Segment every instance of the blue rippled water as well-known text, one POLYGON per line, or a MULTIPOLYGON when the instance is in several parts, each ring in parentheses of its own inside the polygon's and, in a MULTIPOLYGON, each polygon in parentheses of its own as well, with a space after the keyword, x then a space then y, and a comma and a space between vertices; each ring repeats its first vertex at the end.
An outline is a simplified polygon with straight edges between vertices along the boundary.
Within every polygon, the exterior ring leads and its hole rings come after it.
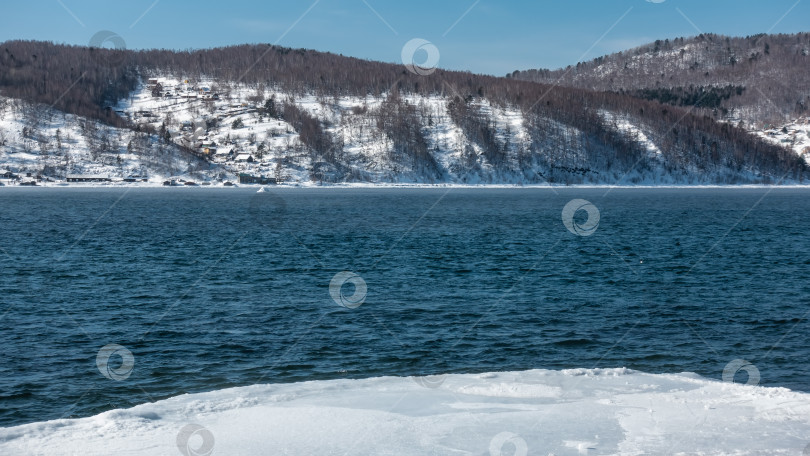
POLYGON ((718 380, 729 361, 745 358, 759 370, 762 384, 810 391, 807 313, 810 309, 810 190, 800 189, 306 189, 279 189, 257 194, 255 189, 51 189, 3 189, 0 193, 0 426, 91 414, 182 394, 252 384, 342 378, 574 367, 625 367, 655 373, 691 371, 718 380), (600 223, 591 237, 573 235, 561 222, 562 209, 574 198, 589 200, 600 212, 600 223), (367 285, 366 300, 356 310, 338 306, 330 295, 330 280, 341 271, 355 272, 367 285), (133 354, 131 370, 115 356, 108 368, 127 374, 118 379, 105 377, 96 363, 100 348, 117 343, 133 354))

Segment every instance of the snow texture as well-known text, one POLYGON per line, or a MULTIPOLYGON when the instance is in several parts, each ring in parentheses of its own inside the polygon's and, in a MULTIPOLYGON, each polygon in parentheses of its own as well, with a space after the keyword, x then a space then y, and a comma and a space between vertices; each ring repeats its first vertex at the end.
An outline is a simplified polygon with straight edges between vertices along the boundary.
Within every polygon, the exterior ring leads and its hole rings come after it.
POLYGON ((451 375, 423 378, 384 377, 359 380, 340 380, 252 386, 176 397, 123 410, 112 410, 90 418, 50 421, 0 429, 0 453, 20 455, 152 455, 156 454, 299 455, 311 454, 404 455, 472 455, 551 454, 555 455, 640 454, 801 454, 810 442, 810 394, 710 380, 689 373, 653 375, 619 368, 451 375))
MULTIPOLYGON (((405 162, 394 160, 393 142, 378 128, 375 113, 387 97, 342 97, 292 96, 272 87, 258 87, 206 79, 190 81, 173 75, 157 78, 161 89, 143 82, 130 96, 111 108, 134 124, 157 132, 166 127, 166 135, 138 133, 127 129, 114 128, 45 107, 0 98, 0 171, 46 176, 57 182, 72 174, 110 177, 113 182, 132 176, 147 177, 152 186, 172 178, 219 185, 224 181, 235 181, 240 173, 279 179, 291 184, 306 185, 313 182, 345 182, 378 184, 547 185, 548 178, 554 181, 554 170, 539 157, 581 137, 582 131, 547 120, 561 136, 547 143, 534 143, 522 112, 514 107, 497 106, 478 98, 471 106, 491 123, 496 142, 506 150, 507 162, 496 166, 488 162, 480 144, 471 141, 448 114, 448 97, 409 95, 402 96, 424 116, 422 132, 443 176, 429 176, 405 162), (319 178, 312 171, 325 163, 303 144, 294 127, 280 117, 272 117, 263 112, 260 101, 274 97, 279 112, 286 101, 317 118, 326 132, 340 144, 339 161, 347 167, 339 173, 332 168, 319 178), (538 149, 533 159, 518 159, 531 149, 538 149)), ((699 178, 696 170, 672 171, 650 132, 627 117, 604 111, 599 113, 609 126, 649 151, 651 170, 599 169, 578 181, 564 181, 569 184, 664 185, 695 185, 711 183, 755 183, 761 181, 751 172, 718 168, 713 175, 699 178)), ((757 132, 770 140, 793 149, 810 160, 810 126, 807 119, 799 119, 787 126, 788 134, 777 128, 757 132)), ((583 154, 583 150, 571 150, 571 157, 583 154)))

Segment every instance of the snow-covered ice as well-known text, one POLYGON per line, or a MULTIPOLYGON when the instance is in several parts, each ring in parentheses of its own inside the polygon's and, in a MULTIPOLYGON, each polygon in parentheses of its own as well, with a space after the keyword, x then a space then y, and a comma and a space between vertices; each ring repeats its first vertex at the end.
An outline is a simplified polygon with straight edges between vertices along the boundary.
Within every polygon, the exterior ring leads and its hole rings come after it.
POLYGON ((694 374, 648 374, 620 368, 451 375, 423 379, 388 377, 354 380, 313 381, 293 384, 260 385, 183 396, 81 419, 51 421, 0 429, 0 454, 153 455, 157 454, 298 455, 360 454, 365 455, 474 455, 549 454, 560 455, 617 454, 800 454, 810 443, 810 394, 775 388, 742 385, 706 379, 694 374))

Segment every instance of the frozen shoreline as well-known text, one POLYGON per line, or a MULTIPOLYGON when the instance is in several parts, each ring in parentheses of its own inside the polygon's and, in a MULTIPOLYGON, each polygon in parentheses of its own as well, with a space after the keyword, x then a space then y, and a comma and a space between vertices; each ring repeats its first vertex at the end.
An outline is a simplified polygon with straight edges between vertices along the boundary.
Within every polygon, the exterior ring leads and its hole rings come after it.
POLYGON ((558 185, 544 185, 540 184, 526 185, 502 184, 437 184, 385 183, 344 183, 330 184, 302 183, 271 185, 249 184, 237 184, 227 187, 219 183, 208 185, 198 185, 188 186, 184 185, 168 186, 156 182, 138 183, 57 183, 40 183, 35 186, 25 186, 10 184, 0 185, 0 191, 15 188, 37 189, 42 188, 108 188, 112 189, 129 188, 160 188, 175 189, 179 188, 198 189, 258 189, 263 187, 267 189, 293 189, 302 188, 313 189, 317 188, 326 189, 375 189, 379 188, 428 189, 541 189, 550 190, 579 189, 810 189, 810 184, 786 184, 780 185, 760 184, 722 185, 717 184, 697 185, 675 184, 649 185, 618 185, 596 184, 558 185))
POLYGON ((0 454, 183 454, 177 443, 187 444, 199 454, 282 454, 402 454, 406 455, 517 454, 593 455, 598 454, 800 454, 810 443, 810 394, 783 389, 726 383, 690 374, 648 374, 620 368, 606 369, 535 370, 522 372, 452 375, 423 378, 382 377, 358 380, 311 381, 291 384, 258 385, 176 397, 123 410, 113 410, 88 418, 42 422, 0 429, 0 454))

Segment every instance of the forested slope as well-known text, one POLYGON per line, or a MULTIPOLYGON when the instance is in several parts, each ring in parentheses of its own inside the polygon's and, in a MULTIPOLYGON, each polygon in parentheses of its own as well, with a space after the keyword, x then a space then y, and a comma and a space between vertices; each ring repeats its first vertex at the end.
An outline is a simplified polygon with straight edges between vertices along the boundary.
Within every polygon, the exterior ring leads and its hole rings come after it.
POLYGON ((629 50, 600 57, 562 69, 516 71, 509 78, 603 91, 614 91, 678 106, 696 107, 698 111, 719 119, 745 122, 761 128, 766 124, 779 124, 810 113, 810 33, 772 35, 761 34, 747 37, 730 37, 712 34, 703 34, 696 37, 661 40, 629 50))
MULTIPOLYGON (((168 141, 181 143, 182 118, 204 126, 202 134, 231 146, 268 166, 286 168, 291 175, 322 181, 376 181, 504 183, 724 183, 802 181, 807 170, 803 160, 790 151, 700 113, 625 94, 439 70, 423 77, 401 65, 372 62, 325 53, 263 45, 248 45, 196 51, 122 51, 58 45, 44 42, 14 41, 0 44, 0 95, 48 105, 63 111, 100 120, 112 125, 158 134, 168 141), (144 99, 144 84, 148 78, 174 78, 195 86, 207 85, 231 105, 238 104, 260 131, 246 134, 219 111, 226 108, 208 99, 157 104, 153 116, 145 119, 117 114, 113 108, 139 92, 144 99), (279 123, 272 132, 266 127, 268 117, 279 123), (279 129, 292 135, 278 142, 279 129)), ((182 144, 193 150, 200 144, 182 144)))

